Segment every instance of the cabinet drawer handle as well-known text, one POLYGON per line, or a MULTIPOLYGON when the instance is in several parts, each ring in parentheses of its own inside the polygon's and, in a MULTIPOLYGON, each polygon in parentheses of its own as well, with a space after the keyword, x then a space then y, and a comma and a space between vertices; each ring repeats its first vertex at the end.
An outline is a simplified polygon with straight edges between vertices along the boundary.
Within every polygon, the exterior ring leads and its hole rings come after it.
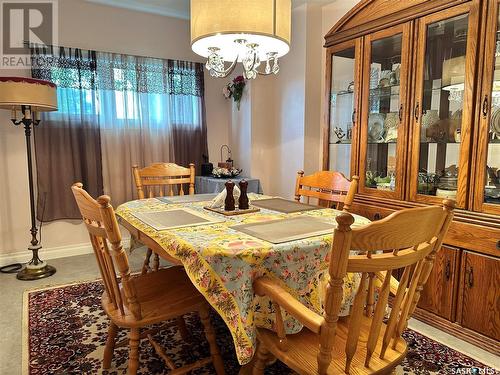
POLYGON ((482 113, 484 118, 485 117, 486 119, 488 112, 488 95, 485 95, 483 102, 482 109, 482 113))
POLYGON ((399 111, 399 119, 400 123, 402 122, 403 108, 403 104, 400 104, 399 111))
POLYGON ((379 213, 375 213, 374 216, 374 220, 380 220, 381 218, 381 214, 379 213))
POLYGON ((473 276, 473 268, 471 267, 469 268, 468 277, 468 284, 469 288, 472 288, 474 283, 473 276))
POLYGON ((419 104, 417 101, 414 111, 414 116, 416 121, 418 122, 419 118, 419 104))
POLYGON ((353 126, 355 125, 356 109, 354 109, 352 113, 352 118, 351 118, 353 126))
POLYGON ((451 269, 451 264, 449 259, 448 258, 445 268, 445 272, 446 280, 450 281, 451 269))

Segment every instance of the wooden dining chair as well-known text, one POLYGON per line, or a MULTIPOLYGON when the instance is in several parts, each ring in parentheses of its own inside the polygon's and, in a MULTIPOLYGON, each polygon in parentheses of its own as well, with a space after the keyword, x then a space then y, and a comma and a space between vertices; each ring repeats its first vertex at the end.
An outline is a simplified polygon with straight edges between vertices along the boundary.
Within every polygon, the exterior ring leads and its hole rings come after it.
POLYGON ((295 200, 300 202, 302 197, 307 197, 306 203, 309 203, 310 198, 317 198, 319 205, 346 211, 350 210, 357 189, 359 178, 358 176, 353 176, 350 182, 341 172, 324 171, 320 171, 308 176, 304 176, 304 171, 298 171, 297 174, 295 190, 295 200))
POLYGON ((276 333, 265 329, 258 329, 258 348, 253 369, 253 375, 262 374, 266 363, 274 356, 300 374, 375 374, 388 373, 403 360, 407 352, 407 345, 401 335, 418 302, 423 287, 431 271, 436 252, 440 247, 453 217, 454 202, 446 199, 442 205, 402 210, 394 213, 386 218, 359 228, 351 228, 355 218, 348 213, 342 213, 336 219, 338 226, 334 233, 329 266, 329 277, 323 315, 312 311, 297 300, 268 275, 254 281, 254 288, 257 295, 270 297, 276 313, 276 333), (360 274, 360 282, 348 317, 339 317, 343 296, 343 281, 348 272, 360 274), (298 334, 285 335, 281 308, 285 310, 305 326, 298 334), (384 320, 390 294, 393 270, 405 268, 396 289, 388 321, 384 320), (376 273, 384 273, 383 281, 376 294, 376 273))
POLYGON ((139 352, 140 340, 147 337, 160 357, 164 359, 168 367, 176 374, 182 374, 212 362, 218 375, 224 374, 224 368, 215 339, 215 335, 209 319, 209 306, 204 297, 200 294, 180 267, 173 267, 142 275, 131 275, 127 255, 122 246, 121 235, 116 217, 108 196, 100 196, 96 201, 84 190, 82 183, 75 183, 71 188, 89 234, 105 288, 102 298, 102 305, 111 322, 104 352, 103 369, 109 369, 112 361, 114 349, 127 343, 129 347, 128 374, 136 374, 139 366, 139 352), (198 312, 204 327, 206 337, 209 344, 211 356, 178 368, 158 344, 153 339, 152 334, 160 329, 154 329, 150 326, 181 316, 191 312, 198 312), (129 329, 128 339, 118 343, 115 342, 119 328, 129 329))
MULTIPOLYGON (((183 167, 173 163, 155 163, 142 169, 135 165, 132 168, 133 175, 136 186, 137 194, 139 199, 167 196, 173 196, 177 193, 180 195, 185 195, 184 189, 187 184, 189 196, 194 194, 195 176, 195 165, 191 163, 188 168, 183 167)), ((153 270, 157 271, 159 268, 159 258, 158 254, 154 254, 153 267, 150 266, 150 261, 153 251, 148 248, 142 271, 144 273, 153 270)))

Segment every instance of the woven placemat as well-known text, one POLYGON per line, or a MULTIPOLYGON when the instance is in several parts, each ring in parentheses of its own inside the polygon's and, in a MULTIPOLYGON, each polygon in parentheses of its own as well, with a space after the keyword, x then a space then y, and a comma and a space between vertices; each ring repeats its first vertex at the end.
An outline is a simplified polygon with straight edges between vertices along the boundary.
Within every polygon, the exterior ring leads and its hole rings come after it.
POLYGON ((254 200, 250 203, 255 206, 267 209, 284 213, 292 213, 319 209, 323 208, 298 202, 281 198, 271 198, 269 199, 264 199, 254 200))
POLYGON ((182 227, 210 224, 223 221, 222 220, 203 215, 198 212, 183 208, 181 209, 146 212, 139 212, 133 213, 134 216, 146 224, 157 230, 161 230, 172 229, 182 227))
POLYGON ((216 194, 195 194, 193 195, 174 196, 164 197, 157 197, 157 199, 165 203, 186 203, 195 202, 210 201, 218 195, 216 194))
POLYGON ((335 224, 325 222, 320 219, 306 216, 293 218, 274 220, 264 222, 245 224, 233 226, 231 228, 263 240, 276 244, 330 233, 333 235, 335 224))

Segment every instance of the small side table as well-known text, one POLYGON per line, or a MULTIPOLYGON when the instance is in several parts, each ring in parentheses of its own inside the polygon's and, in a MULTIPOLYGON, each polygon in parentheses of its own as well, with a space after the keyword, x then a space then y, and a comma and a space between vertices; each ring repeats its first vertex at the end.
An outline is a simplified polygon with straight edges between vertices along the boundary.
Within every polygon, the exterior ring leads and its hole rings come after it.
POLYGON ((264 194, 259 179, 248 177, 243 177, 239 176, 231 178, 217 178, 210 176, 195 176, 195 190, 196 194, 209 194, 218 193, 222 191, 225 187, 225 183, 229 180, 231 180, 237 184, 244 179, 248 182, 248 188, 247 192, 250 192, 260 194, 264 194))

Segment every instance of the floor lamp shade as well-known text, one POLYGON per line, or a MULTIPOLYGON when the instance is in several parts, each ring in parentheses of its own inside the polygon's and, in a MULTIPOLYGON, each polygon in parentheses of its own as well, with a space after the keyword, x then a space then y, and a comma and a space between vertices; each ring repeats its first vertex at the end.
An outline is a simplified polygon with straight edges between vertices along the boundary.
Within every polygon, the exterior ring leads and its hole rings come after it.
MULTIPOLYGON (((39 112, 58 111, 57 100, 56 85, 47 81, 22 77, 0 77, 0 109, 6 109, 11 111, 11 121, 16 126, 23 126, 26 140, 27 160, 29 190, 31 217, 31 240, 28 248, 32 253, 32 257, 26 266, 17 273, 17 278, 21 280, 35 280, 50 276, 56 272, 56 269, 40 259, 38 254, 41 246, 37 237, 38 231, 36 219, 35 204, 35 186, 34 188, 31 136, 33 126, 37 126, 40 122, 39 112), (20 111, 21 117, 17 118, 20 111)), ((12 268, 9 272, 22 268, 21 263, 7 266, 12 268)))
POLYGON ((16 110, 20 111, 23 106, 30 106, 32 112, 57 111, 57 102, 56 85, 47 81, 22 77, 0 77, 0 109, 16 110))

